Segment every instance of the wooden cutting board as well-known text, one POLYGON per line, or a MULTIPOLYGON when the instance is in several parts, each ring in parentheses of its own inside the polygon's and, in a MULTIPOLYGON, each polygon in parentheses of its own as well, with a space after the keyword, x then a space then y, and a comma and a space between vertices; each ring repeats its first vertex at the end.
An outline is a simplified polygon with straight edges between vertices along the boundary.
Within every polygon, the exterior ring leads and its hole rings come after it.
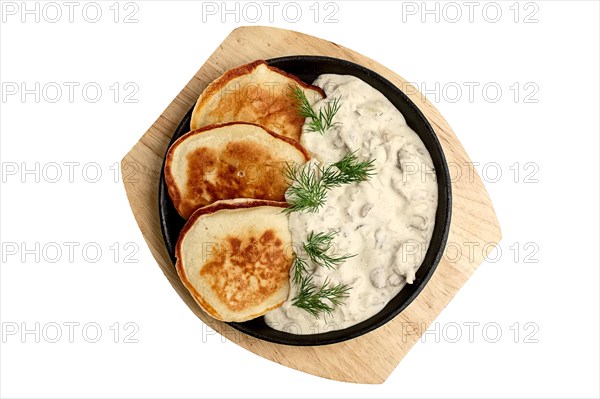
POLYGON ((196 304, 181 283, 166 251, 159 224, 158 203, 158 181, 164 155, 175 128, 206 86, 226 70, 257 59, 265 59, 291 55, 324 55, 353 61, 379 73, 404 91, 428 118, 440 140, 449 164, 466 165, 470 160, 449 125, 431 103, 413 86, 392 71, 370 59, 335 43, 297 32, 268 27, 253 26, 238 28, 231 32, 163 113, 122 160, 123 176, 128 176, 134 163, 138 171, 134 182, 124 178, 124 184, 133 213, 149 247, 158 264, 176 291, 195 314, 209 326, 237 344, 261 356, 286 366, 319 376, 341 381, 361 383, 383 383, 390 374, 431 323, 436 318, 484 259, 483 247, 489 253, 502 236, 491 201, 478 175, 456 178, 452 186, 453 199, 452 222, 448 241, 451 245, 425 289, 401 314, 377 330, 352 340, 327 346, 309 347, 295 347, 270 343, 253 338, 207 316, 196 304), (468 256, 470 246, 475 246, 474 256, 468 256), (463 256, 457 256, 459 249, 463 256))

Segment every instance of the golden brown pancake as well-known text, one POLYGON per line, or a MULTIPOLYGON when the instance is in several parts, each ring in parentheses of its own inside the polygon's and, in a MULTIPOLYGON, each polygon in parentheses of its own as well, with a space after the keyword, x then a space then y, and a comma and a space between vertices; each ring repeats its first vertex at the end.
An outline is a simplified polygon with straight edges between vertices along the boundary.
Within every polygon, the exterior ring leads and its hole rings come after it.
POLYGON ((217 319, 225 321, 240 322, 256 318, 279 306, 287 299, 289 291, 289 272, 293 258, 290 244, 291 238, 288 228, 288 217, 282 211, 288 204, 279 202, 247 199, 238 199, 217 202, 197 210, 186 223, 180 234, 176 247, 176 269, 183 283, 196 301, 206 313, 217 319))
POLYGON ((296 102, 290 96, 289 85, 296 85, 303 89, 311 104, 325 97, 324 91, 319 87, 306 84, 296 77, 277 68, 269 66, 262 59, 254 62, 229 70, 210 84, 201 94, 193 111, 190 125, 192 130, 213 124, 239 121, 259 124, 274 132, 299 141, 299 139, 304 120, 298 113, 296 102))
POLYGON ((167 154, 164 173, 168 192, 176 209, 182 217, 187 219, 196 209, 222 199, 249 198, 283 201, 285 192, 289 185, 281 172, 285 163, 302 165, 308 160, 309 156, 298 142, 271 132, 258 125, 246 123, 230 123, 219 125, 213 125, 190 132, 181 137, 172 145, 167 154))

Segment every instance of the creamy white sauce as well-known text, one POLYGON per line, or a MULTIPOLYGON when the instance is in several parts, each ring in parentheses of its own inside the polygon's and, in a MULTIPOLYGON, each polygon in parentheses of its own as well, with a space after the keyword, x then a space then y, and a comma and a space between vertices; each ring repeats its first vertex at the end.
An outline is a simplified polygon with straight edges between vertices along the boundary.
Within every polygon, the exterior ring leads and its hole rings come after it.
POLYGON ((304 310, 291 305, 299 289, 291 281, 289 299, 280 307, 266 314, 265 321, 272 328, 296 334, 313 334, 350 327, 376 314, 408 283, 412 283, 425 255, 432 235, 438 198, 436 178, 431 157, 417 134, 408 127, 402 114, 378 91, 355 76, 327 74, 318 77, 313 84, 323 87, 328 97, 312 106, 317 111, 334 98, 340 97, 341 107, 334 119, 336 125, 324 134, 308 132, 306 123, 300 141, 312 156, 310 163, 323 165, 338 161, 346 154, 356 150, 360 160, 375 159, 376 175, 363 182, 344 185, 328 191, 326 204, 317 213, 295 212, 290 215, 289 225, 294 249, 299 249, 309 233, 337 231, 333 253, 339 254, 357 254, 333 270, 308 264, 314 271, 314 282, 318 287, 328 278, 332 284, 349 284, 352 288, 344 304, 335 307, 332 315, 321 314, 318 319, 304 310))

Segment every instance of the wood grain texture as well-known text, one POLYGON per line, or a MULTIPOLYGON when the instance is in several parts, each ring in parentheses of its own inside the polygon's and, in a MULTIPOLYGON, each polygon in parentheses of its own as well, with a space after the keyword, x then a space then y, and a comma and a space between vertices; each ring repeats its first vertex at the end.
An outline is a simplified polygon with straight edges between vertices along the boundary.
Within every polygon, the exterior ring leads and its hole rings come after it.
POLYGON ((424 331, 446 306, 485 258, 483 248, 490 252, 502 236, 490 198, 476 172, 470 176, 463 170, 462 177, 453 181, 453 211, 448 250, 430 281, 421 293, 406 310, 381 328, 353 340, 327 346, 311 347, 295 347, 270 343, 250 337, 204 314, 182 285, 168 256, 161 234, 158 211, 158 181, 163 158, 172 135, 179 122, 194 103, 207 84, 229 69, 257 59, 265 59, 291 55, 324 55, 353 61, 379 73, 404 91, 428 118, 440 140, 449 164, 464 165, 470 160, 451 128, 431 103, 408 82, 387 68, 353 51, 329 41, 292 31, 266 27, 253 26, 237 28, 228 36, 157 120, 122 160, 124 177, 129 163, 137 164, 139 180, 124 182, 130 204, 138 224, 151 251, 163 272, 179 295, 196 315, 212 328, 246 349, 280 364, 322 377, 342 381, 360 383, 383 383, 424 331), (476 248, 471 257, 466 243, 476 248), (456 256, 459 249, 462 255, 456 256))

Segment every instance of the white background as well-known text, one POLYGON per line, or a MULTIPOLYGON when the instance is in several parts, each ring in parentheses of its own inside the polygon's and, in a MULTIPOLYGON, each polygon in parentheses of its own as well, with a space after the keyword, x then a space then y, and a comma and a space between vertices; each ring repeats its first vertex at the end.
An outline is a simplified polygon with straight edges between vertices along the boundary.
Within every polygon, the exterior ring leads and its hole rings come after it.
POLYGON ((424 14, 422 2, 337 2, 315 17, 313 2, 299 3, 302 13, 298 22, 288 22, 295 14, 282 15, 283 1, 275 10, 272 24, 263 2, 261 24, 294 29, 339 43, 375 59, 425 90, 448 121, 484 176, 503 230, 502 255, 494 262, 484 263, 435 322, 424 342, 418 342, 383 385, 365 386, 328 381, 274 364, 212 334, 189 310, 157 267, 132 216, 121 181, 115 183, 114 166, 155 120, 231 30, 255 14, 236 15, 205 15, 200 2, 137 1, 134 6, 117 5, 120 13, 116 24, 113 1, 99 3, 103 13, 98 23, 87 22, 82 15, 83 1, 75 10, 71 24, 65 4, 58 2, 63 18, 54 24, 55 11, 48 8, 37 23, 33 14, 21 23, 21 1, 15 16, 4 1, 1 31, 1 157, 2 161, 1 230, 3 248, 1 274, 1 315, 2 327, 0 393, 3 397, 230 397, 599 397, 598 119, 599 101, 599 5, 596 1, 576 2, 541 1, 530 3, 499 2, 486 8, 483 2, 476 5, 470 21, 468 4, 426 3, 439 14, 424 14), (30 89, 53 82, 63 86, 62 98, 53 104, 54 91, 24 96, 7 94, 24 82, 30 89), (72 184, 63 165, 61 181, 51 184, 57 169, 41 169, 50 163, 76 162, 72 184), (101 98, 94 104, 83 98, 81 87, 91 81, 103 89, 101 98), (95 169, 82 176, 82 166, 95 161, 103 173, 98 183, 88 183, 95 169), (84 337, 82 327, 88 322, 102 329, 98 343, 86 342, 96 335, 92 328, 84 337), (12 245, 46 248, 46 253, 24 255, 12 245), (96 242, 103 252, 95 264, 93 246, 85 258, 81 247, 96 242), (42 330, 38 344, 34 333, 22 335, 22 328, 34 329, 37 322, 42 330), (64 82, 78 82, 72 104, 64 82), (40 182, 21 168, 34 168, 40 162, 40 182), (65 323, 78 323, 71 344, 65 323), (136 103, 124 102, 132 87, 137 87, 136 103), (79 243, 71 260, 64 242, 79 243), (56 253, 52 243, 62 246, 62 256, 53 264, 56 253), (50 342, 56 335, 56 322, 63 335, 57 343, 50 342), (324 23, 325 15, 336 10, 333 23, 324 23), (122 22, 134 10, 137 23, 122 22), (138 343, 126 343, 125 335, 139 328, 131 338, 138 343), (466 323, 478 323, 471 338, 466 323), (478 83, 470 99, 467 84, 478 83), (115 103, 114 82, 121 88, 115 103), (503 12, 494 24, 496 7, 503 12), (496 102, 495 86, 503 90, 496 102), (463 17, 453 24, 458 9, 463 17), (460 99, 454 89, 463 87, 460 99), (483 332, 486 323, 495 327, 483 332))

